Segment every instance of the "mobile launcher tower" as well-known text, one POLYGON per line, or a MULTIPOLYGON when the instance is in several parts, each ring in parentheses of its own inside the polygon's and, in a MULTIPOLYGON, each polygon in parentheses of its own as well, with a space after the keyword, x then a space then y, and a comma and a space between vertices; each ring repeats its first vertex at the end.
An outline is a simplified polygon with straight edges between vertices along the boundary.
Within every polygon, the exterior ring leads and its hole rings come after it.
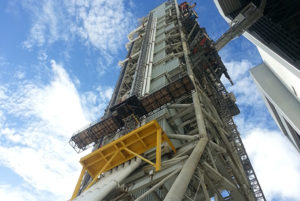
POLYGON ((200 27, 196 20, 197 16, 192 6, 184 2, 178 6, 176 0, 169 0, 152 10, 149 15, 143 18, 139 27, 131 32, 128 36, 129 41, 126 46, 128 50, 127 58, 120 62, 122 69, 110 102, 101 120, 94 123, 72 136, 70 143, 76 151, 82 151, 93 145, 93 152, 79 160, 83 167, 71 199, 75 201, 97 201, 101 200, 112 201, 120 200, 155 201, 206 200, 225 201, 264 201, 265 199, 238 132, 232 118, 239 113, 233 94, 227 92, 220 79, 223 74, 231 81, 215 47, 216 45, 209 37, 204 28, 200 27))

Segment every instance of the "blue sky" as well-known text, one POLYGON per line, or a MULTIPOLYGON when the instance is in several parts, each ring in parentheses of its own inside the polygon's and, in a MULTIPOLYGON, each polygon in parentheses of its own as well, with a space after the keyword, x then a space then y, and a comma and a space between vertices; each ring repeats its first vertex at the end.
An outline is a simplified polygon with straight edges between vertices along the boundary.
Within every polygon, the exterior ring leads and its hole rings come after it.
MULTIPOLYGON (((1 27, 0 48, 0 200, 21 201, 67 200, 71 194, 80 171, 79 158, 87 153, 78 154, 67 144, 72 133, 100 117, 110 97, 119 72, 118 61, 124 59, 126 54, 125 45, 127 41, 127 34, 137 25, 136 21, 162 2, 161 0, 146 1, 97 0, 60 1, 9 0, 0 2, 0 23, 1 27)), ((225 79, 229 90, 235 93, 242 113, 235 118, 259 180, 267 198, 274 201, 291 200, 300 200, 299 190, 300 182, 300 156, 280 133, 268 112, 249 74, 249 69, 261 63, 261 59, 255 47, 243 37, 234 40, 219 52, 235 84, 232 88, 225 79)), ((203 0, 196 3, 200 25, 205 27, 212 39, 217 39, 229 27, 217 12, 212 0, 203 0)))

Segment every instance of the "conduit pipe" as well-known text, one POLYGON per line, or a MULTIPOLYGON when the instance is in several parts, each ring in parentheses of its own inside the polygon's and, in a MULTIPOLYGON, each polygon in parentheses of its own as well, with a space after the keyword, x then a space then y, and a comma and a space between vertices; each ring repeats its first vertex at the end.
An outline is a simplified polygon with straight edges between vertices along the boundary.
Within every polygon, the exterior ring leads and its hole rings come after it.
MULTIPOLYGON (((193 95, 193 101, 195 110, 198 132, 201 138, 192 152, 190 156, 185 163, 180 173, 177 177, 165 198, 164 201, 181 201, 184 195, 197 166, 208 142, 208 138, 203 115, 198 95, 197 90, 193 95)), ((195 85, 195 81, 193 75, 193 74, 188 55, 187 45, 184 39, 184 35, 182 31, 182 26, 180 20, 178 22, 180 27, 180 31, 183 49, 188 71, 188 73, 192 80, 195 85)), ((176 12, 179 20, 179 10, 178 5, 175 0, 176 12)))
POLYGON ((155 185, 150 189, 135 200, 135 201, 139 201, 143 200, 146 196, 153 192, 153 191, 161 186, 169 179, 177 174, 180 170, 181 169, 177 169, 175 170, 170 174, 163 179, 155 185))
POLYGON ((193 100, 195 111, 198 129, 198 131, 201 137, 199 141, 189 157, 185 163, 180 173, 177 177, 171 188, 168 193, 164 200, 165 201, 181 201, 185 193, 191 178, 193 175, 199 162, 201 157, 208 142, 207 132, 205 126, 204 119, 197 91, 196 93, 193 93, 193 100))
POLYGON ((128 34, 128 40, 131 41, 132 40, 135 33, 140 30, 146 27, 146 26, 148 22, 147 22, 143 24, 139 27, 135 29, 131 32, 128 34))
POLYGON ((157 18, 155 18, 154 25, 154 31, 152 41, 152 48, 150 56, 149 70, 147 78, 146 89, 145 93, 148 94, 150 90, 151 77, 152 73, 153 59, 154 53, 154 49, 156 37, 156 30, 157 22, 157 18))
POLYGON ((128 57, 124 60, 123 61, 119 61, 118 65, 119 63, 119 66, 123 67, 123 66, 127 61, 136 57, 140 54, 140 51, 137 52, 132 55, 128 57))
POLYGON ((171 139, 187 140, 194 140, 199 139, 199 135, 189 135, 173 134, 167 134, 167 136, 171 139))
POLYGON ((165 201, 181 201, 184 195, 191 178, 192 177, 197 166, 204 151, 206 145, 209 139, 204 137, 200 139, 198 143, 185 163, 180 173, 177 177, 171 188, 168 193, 164 200, 165 201))
POLYGON ((139 36, 132 40, 128 42, 125 46, 128 51, 130 44, 141 38, 146 34, 144 33, 142 34, 139 35, 139 36))
POLYGON ((112 174, 102 178, 96 183, 73 200, 74 201, 101 201, 127 177, 138 167, 140 166, 141 162, 142 162, 140 158, 135 158, 130 161, 130 165, 129 162, 125 163, 125 167, 118 168, 118 172, 113 172, 112 174))
POLYGON ((142 92, 142 96, 144 96, 146 88, 146 84, 148 72, 149 65, 152 46, 152 41, 151 43, 153 36, 153 32, 154 24, 153 22, 150 32, 150 39, 148 44, 148 48, 146 49, 148 49, 147 56, 146 66, 145 71, 143 85, 142 92))
POLYGON ((167 108, 173 109, 182 108, 186 108, 191 106, 194 104, 172 104, 167 106, 169 107, 167 108))

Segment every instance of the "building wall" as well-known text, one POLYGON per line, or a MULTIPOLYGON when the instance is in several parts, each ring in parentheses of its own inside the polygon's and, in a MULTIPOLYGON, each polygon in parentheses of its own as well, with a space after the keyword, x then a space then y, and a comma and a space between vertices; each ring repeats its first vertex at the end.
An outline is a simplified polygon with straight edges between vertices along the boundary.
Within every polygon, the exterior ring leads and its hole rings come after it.
POLYGON ((266 64, 262 64, 250 70, 252 76, 258 88, 263 95, 264 100, 273 118, 276 122, 278 126, 281 130, 288 138, 292 142, 296 148, 300 151, 300 120, 299 116, 300 112, 300 104, 296 98, 288 91, 282 83, 275 75, 270 69, 272 69, 266 64))
MULTIPOLYGON (((263 61, 263 64, 251 69, 251 74, 273 118, 281 130, 299 151, 300 149, 300 139, 299 135, 300 131, 300 72, 299 68, 286 59, 286 54, 273 44, 266 42, 256 34, 251 34, 247 30, 243 35, 257 47, 263 61)), ((222 17, 229 23, 232 21, 231 13, 236 11, 240 1, 238 0, 229 2, 221 0, 214 0, 215 3, 222 17)))
POLYGON ((288 62, 273 51, 247 32, 246 33, 245 31, 244 36, 254 44, 255 44, 262 58, 264 63, 266 63, 268 67, 274 74, 291 93, 294 97, 295 98, 300 102, 300 71, 288 62))

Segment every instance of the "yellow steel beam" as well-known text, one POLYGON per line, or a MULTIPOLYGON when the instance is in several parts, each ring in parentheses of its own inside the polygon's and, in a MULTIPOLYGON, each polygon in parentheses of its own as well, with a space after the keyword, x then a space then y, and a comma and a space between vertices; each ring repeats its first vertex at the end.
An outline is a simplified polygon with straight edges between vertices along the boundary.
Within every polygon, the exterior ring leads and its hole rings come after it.
POLYGON ((174 145, 173 145, 171 141, 167 136, 166 134, 163 134, 162 138, 164 142, 165 141, 166 141, 173 151, 175 153, 176 153, 176 149, 174 145))
POLYGON ((155 165, 156 171, 159 171, 161 166, 161 148, 162 134, 162 130, 160 127, 158 130, 157 128, 156 145, 156 163, 155 165))
POLYGON ((72 201, 77 195, 79 191, 82 179, 86 170, 84 167, 82 169, 76 185, 74 191, 70 200, 72 201))
POLYGON ((80 186, 83 175, 86 170, 93 179, 92 182, 87 186, 86 190, 96 182, 98 177, 103 173, 135 157, 138 157, 155 167, 156 171, 159 171, 161 167, 161 146, 162 142, 167 142, 174 152, 176 152, 176 150, 172 143, 160 126, 156 120, 154 120, 136 129, 112 142, 85 156, 80 159, 80 163, 82 164, 83 168, 82 172, 78 180, 76 187, 72 196, 71 200, 77 196, 80 186), (155 163, 145 158, 141 154, 153 148, 156 148, 156 161, 155 163))
POLYGON ((106 167, 108 166, 118 153, 118 152, 117 150, 109 160, 97 174, 93 179, 89 185, 87 186, 85 190, 89 189, 91 185, 93 185, 96 181, 99 175, 103 173, 106 167))
POLYGON ((154 166, 155 166, 155 164, 149 160, 138 154, 132 151, 127 148, 123 148, 123 149, 132 154, 135 155, 135 156, 140 158, 146 162, 154 166))

